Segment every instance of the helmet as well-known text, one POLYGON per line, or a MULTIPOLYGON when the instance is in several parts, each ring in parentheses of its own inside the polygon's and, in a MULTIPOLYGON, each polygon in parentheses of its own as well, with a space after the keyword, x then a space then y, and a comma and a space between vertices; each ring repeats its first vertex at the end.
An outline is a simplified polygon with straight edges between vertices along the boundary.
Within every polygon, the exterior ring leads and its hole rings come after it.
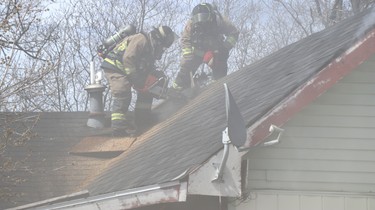
POLYGON ((215 21, 215 14, 214 9, 215 9, 211 4, 207 3, 202 3, 195 6, 192 11, 191 17, 193 24, 202 23, 207 23, 215 21))
POLYGON ((168 48, 173 44, 177 36, 176 35, 169 26, 161 26, 157 28, 154 28, 153 32, 153 38, 160 43, 163 47, 168 48))
POLYGON ((153 52, 154 55, 157 60, 160 60, 165 50, 170 47, 177 38, 177 35, 173 32, 171 28, 167 26, 161 26, 157 28, 154 28, 150 33, 150 39, 153 52))

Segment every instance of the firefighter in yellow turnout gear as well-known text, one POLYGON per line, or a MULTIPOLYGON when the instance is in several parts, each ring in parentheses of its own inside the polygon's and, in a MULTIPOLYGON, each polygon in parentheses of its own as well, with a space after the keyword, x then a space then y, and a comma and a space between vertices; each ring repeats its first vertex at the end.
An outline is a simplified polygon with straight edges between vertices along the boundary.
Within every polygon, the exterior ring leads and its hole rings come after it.
POLYGON ((194 7, 190 18, 187 22, 181 37, 182 55, 180 66, 180 70, 173 84, 173 88, 176 92, 186 88, 189 88, 191 83, 190 72, 194 74, 202 63, 206 63, 212 70, 213 78, 216 80, 227 75, 227 62, 230 50, 233 48, 237 41, 239 36, 239 32, 235 26, 225 17, 218 12, 216 6, 206 3, 201 3, 194 7))
POLYGON ((148 123, 147 119, 151 114, 151 109, 153 97, 149 92, 143 90, 148 75, 156 70, 155 61, 160 60, 165 50, 171 46, 175 40, 176 36, 169 26, 160 26, 147 33, 139 33, 126 37, 115 46, 113 50, 108 53, 102 63, 101 67, 109 84, 110 90, 113 98, 111 110, 111 125, 114 136, 126 136, 135 134, 136 128, 133 122, 128 115, 128 109, 132 99, 131 87, 137 90, 137 98, 134 111, 135 124, 138 124, 137 121, 148 123))

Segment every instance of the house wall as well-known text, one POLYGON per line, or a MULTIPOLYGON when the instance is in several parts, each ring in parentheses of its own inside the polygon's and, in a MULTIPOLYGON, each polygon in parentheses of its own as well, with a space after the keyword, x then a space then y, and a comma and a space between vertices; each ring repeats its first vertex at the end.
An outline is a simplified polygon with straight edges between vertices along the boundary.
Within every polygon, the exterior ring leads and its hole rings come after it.
POLYGON ((355 70, 340 81, 315 101, 304 109, 283 126, 285 130, 281 138, 281 143, 273 146, 252 148, 246 156, 248 160, 248 168, 247 191, 252 192, 239 205, 233 206, 228 209, 267 210, 315 209, 314 210, 338 209, 375 210, 375 71, 375 58, 373 57, 370 62, 365 62, 355 70))
POLYGON ((153 205, 145 207, 139 208, 136 209, 138 210, 228 210, 227 207, 227 199, 224 197, 221 198, 216 196, 191 195, 190 195, 187 198, 186 202, 170 203, 166 203, 153 205))
POLYGON ((346 194, 324 193, 295 192, 279 191, 254 191, 249 195, 249 199, 243 201, 239 200, 230 202, 228 210, 375 210, 375 199, 372 195, 367 196, 355 194, 346 194))

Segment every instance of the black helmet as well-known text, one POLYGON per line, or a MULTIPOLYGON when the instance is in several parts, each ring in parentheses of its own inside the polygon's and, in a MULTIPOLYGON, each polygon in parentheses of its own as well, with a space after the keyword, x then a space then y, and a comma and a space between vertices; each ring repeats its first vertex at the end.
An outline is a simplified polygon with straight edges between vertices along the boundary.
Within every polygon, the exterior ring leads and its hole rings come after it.
POLYGON ((160 60, 165 50, 170 47, 177 38, 177 35, 173 32, 171 28, 167 26, 161 26, 157 28, 154 28, 150 33, 150 39, 153 52, 154 56, 157 60, 160 60))
POLYGON ((202 3, 197 5, 193 8, 193 10, 191 16, 191 17, 193 24, 202 23, 209 23, 215 21, 216 17, 215 16, 215 7, 208 3, 202 3))
POLYGON ((157 28, 155 28, 152 32, 152 38, 153 38, 160 43, 163 47, 168 48, 173 44, 177 36, 176 35, 169 26, 161 26, 157 28))

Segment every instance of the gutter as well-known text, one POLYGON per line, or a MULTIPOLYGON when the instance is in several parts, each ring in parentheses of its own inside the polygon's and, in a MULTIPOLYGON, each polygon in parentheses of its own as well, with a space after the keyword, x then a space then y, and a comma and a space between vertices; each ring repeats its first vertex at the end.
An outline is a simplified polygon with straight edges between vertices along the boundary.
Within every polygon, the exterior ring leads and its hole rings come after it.
POLYGON ((58 197, 56 197, 49 199, 32 203, 16 207, 7 209, 4 210, 24 210, 32 208, 36 208, 42 206, 50 205, 58 202, 62 202, 75 199, 78 199, 89 196, 89 194, 87 190, 83 191, 82 191, 71 194, 58 197))
MULTIPOLYGON (((72 200, 64 202, 57 203, 52 205, 44 205, 34 209, 37 210, 46 210, 44 209, 53 210, 61 209, 68 210, 84 210, 121 209, 121 210, 138 208, 140 207, 163 203, 180 202, 185 202, 187 197, 187 182, 172 181, 174 182, 171 182, 126 190, 120 191, 84 198, 72 200)), ((15 209, 21 209, 20 207, 15 209)))

